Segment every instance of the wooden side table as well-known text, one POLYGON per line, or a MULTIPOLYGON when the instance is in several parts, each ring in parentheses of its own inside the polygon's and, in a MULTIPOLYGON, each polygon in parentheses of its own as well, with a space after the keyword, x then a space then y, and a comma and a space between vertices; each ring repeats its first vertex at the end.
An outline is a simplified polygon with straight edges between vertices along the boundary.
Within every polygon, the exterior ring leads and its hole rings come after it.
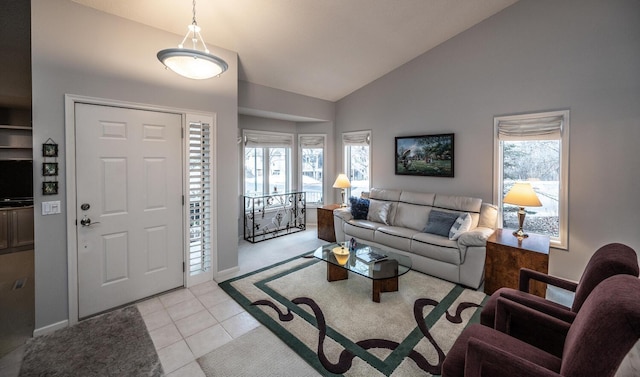
MULTIPOLYGON (((487 239, 486 250, 485 275, 485 293, 489 295, 502 287, 518 289, 519 283, 519 271, 522 267, 548 274, 549 248, 549 236, 531 234, 526 238, 520 240, 512 234, 512 229, 498 229, 487 239)), ((546 284, 536 281, 530 281, 530 293, 544 297, 546 292, 546 284)))
POLYGON ((332 242, 336 242, 334 227, 333 210, 337 208, 341 208, 339 204, 330 204, 317 208, 318 238, 327 241, 332 242))

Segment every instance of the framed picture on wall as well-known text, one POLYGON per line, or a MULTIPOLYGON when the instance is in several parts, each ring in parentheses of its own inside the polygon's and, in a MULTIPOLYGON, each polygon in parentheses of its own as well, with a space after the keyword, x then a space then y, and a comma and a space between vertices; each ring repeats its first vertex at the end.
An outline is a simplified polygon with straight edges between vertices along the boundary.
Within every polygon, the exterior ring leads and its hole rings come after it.
POLYGON ((58 176, 58 163, 53 163, 45 162, 44 164, 43 162, 42 175, 45 176, 58 176))
POLYGON ((407 175, 441 177, 454 177, 454 133, 449 134, 444 134, 413 136, 395 137, 395 175, 407 175))
POLYGON ((56 181, 46 181, 44 182, 43 183, 42 190, 42 194, 45 195, 57 195, 58 193, 58 182, 56 181))
POLYGON ((43 157, 58 157, 58 145, 54 143, 50 142, 49 142, 42 144, 42 153, 43 157))

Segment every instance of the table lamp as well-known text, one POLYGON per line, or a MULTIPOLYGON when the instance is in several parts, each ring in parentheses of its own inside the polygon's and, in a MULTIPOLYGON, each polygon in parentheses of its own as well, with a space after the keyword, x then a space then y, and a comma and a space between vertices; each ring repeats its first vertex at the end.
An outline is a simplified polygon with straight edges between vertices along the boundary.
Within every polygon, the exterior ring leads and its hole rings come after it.
POLYGON ((341 173, 342 174, 339 174, 335 181, 333 185, 333 188, 339 188, 341 189, 342 201, 341 205, 342 207, 346 207, 347 206, 345 202, 345 196, 346 188, 350 188, 351 186, 350 182, 346 175, 341 173))
POLYGON ((525 212, 524 207, 540 207, 542 204, 533 189, 530 183, 523 182, 519 182, 514 184, 503 200, 504 203, 511 204, 519 206, 518 216, 519 224, 519 229, 513 232, 513 235, 519 238, 525 238, 529 236, 523 231, 523 225, 525 217, 525 212))

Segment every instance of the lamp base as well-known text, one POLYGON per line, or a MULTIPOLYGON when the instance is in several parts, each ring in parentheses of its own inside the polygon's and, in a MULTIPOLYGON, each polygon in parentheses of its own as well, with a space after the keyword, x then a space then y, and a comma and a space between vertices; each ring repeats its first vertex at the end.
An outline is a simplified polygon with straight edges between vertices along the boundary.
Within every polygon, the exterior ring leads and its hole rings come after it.
POLYGON ((529 235, 525 233, 524 232, 522 228, 521 228, 516 231, 515 230, 512 234, 518 238, 522 239, 523 238, 527 238, 529 235))
POLYGON ((512 234, 518 238, 520 239, 527 238, 528 234, 524 233, 523 229, 523 225, 526 213, 524 209, 524 207, 520 207, 518 213, 519 227, 520 228, 512 233, 512 234))
POLYGON ((341 191, 341 199, 342 199, 341 203, 341 207, 347 207, 347 205, 345 201, 345 191, 347 190, 343 189, 341 191))

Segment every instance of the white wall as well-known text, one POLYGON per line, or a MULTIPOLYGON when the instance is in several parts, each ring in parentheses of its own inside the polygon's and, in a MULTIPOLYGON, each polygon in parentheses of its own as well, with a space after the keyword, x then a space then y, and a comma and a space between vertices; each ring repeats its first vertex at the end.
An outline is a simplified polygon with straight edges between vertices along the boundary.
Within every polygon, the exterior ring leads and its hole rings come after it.
POLYGON ((609 242, 622 242, 640 251, 640 203, 636 198, 640 189, 640 158, 636 148, 640 138, 640 5, 637 0, 522 0, 510 7, 339 101, 336 107, 336 144, 343 131, 372 129, 372 186, 477 196, 488 202, 492 201, 493 117, 498 115, 558 109, 571 109, 569 201, 569 251, 552 250, 549 273, 575 280, 579 278, 589 258, 598 247, 609 242), (455 132, 455 178, 438 178, 394 176, 394 136, 455 132))
MULTIPOLYGON (((218 209, 216 236, 219 272, 237 266, 237 229, 226 214, 239 212, 236 201, 228 199, 237 197, 238 189, 236 181, 224 179, 237 173, 238 162, 236 150, 237 118, 237 53, 219 49, 211 50, 227 61, 230 67, 220 78, 203 81, 188 80, 164 69, 155 56, 157 51, 177 44, 182 37, 161 31, 87 8, 66 0, 32 0, 33 119, 34 151, 40 151, 40 145, 50 138, 59 144, 60 182, 60 195, 43 197, 36 189, 34 207, 39 208, 42 200, 61 200, 65 209, 65 150, 75 146, 65 145, 64 116, 64 93, 161 106, 195 110, 217 114, 216 152, 218 156, 216 168, 218 209)), ((66 226, 68 214, 41 216, 36 210, 35 229, 36 330, 68 319, 67 254, 66 226)), ((36 175, 34 182, 36 188, 40 188, 42 177, 36 175)), ((42 162, 42 158, 35 152, 34 161, 36 167, 42 162)))

